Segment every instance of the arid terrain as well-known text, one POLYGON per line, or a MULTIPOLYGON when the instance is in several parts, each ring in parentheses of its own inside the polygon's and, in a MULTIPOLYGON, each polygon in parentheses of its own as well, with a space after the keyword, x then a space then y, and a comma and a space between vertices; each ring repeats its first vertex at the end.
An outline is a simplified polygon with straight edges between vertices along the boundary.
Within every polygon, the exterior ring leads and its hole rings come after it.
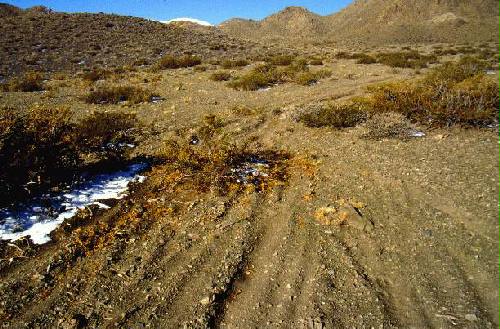
MULTIPOLYGON (((68 191, 94 173, 107 172, 131 163, 145 163, 144 180, 129 183, 129 193, 121 199, 100 199, 65 219, 43 244, 36 244, 29 237, 0 241, 0 328, 491 328, 499 326, 499 239, 498 38, 487 35, 476 41, 393 42, 373 45, 317 43, 271 46, 265 38, 249 42, 218 27, 169 26, 134 18, 105 15, 51 13, 41 9, 25 12, 6 5, 0 10, 0 26, 9 26, 0 54, 3 78, 0 95, 0 215, 31 199, 68 191), (41 29, 37 35, 11 37, 26 20, 67 28, 65 21, 93 21, 94 16, 108 33, 100 34, 98 28, 83 42, 107 45, 93 54, 74 53, 41 29), (138 25, 162 36, 139 41, 138 25), (54 45, 36 53, 37 62, 24 60, 37 44, 54 45), (118 25, 127 27, 127 43, 115 43, 118 25), (135 48, 140 50, 120 58, 113 55, 135 48)), ((47 199, 42 211, 60 212, 47 199)), ((66 31, 72 38, 75 49, 79 43, 78 34, 66 31)), ((10 229, 0 216, 0 233, 10 229)))

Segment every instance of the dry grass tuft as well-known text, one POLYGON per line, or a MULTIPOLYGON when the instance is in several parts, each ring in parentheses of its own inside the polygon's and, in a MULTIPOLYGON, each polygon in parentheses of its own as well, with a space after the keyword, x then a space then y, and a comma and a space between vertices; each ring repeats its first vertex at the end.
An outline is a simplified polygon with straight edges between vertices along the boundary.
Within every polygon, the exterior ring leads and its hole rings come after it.
POLYGON ((213 81, 227 81, 231 80, 232 76, 229 72, 223 71, 213 72, 209 77, 209 79, 213 81))
POLYGON ((224 60, 221 64, 222 68, 227 69, 237 68, 242 67, 249 65, 249 63, 247 60, 243 59, 237 59, 235 60, 224 60))
POLYGON ((302 114, 298 119, 308 127, 327 127, 344 128, 353 127, 365 121, 368 116, 366 109, 359 105, 354 103, 352 104, 336 104, 330 103, 328 104, 323 104, 302 114))
POLYGON ((44 90, 43 79, 43 75, 38 72, 31 71, 26 73, 20 77, 15 77, 11 79, 7 82, 3 84, 0 84, 0 90, 12 92, 31 92, 40 91, 44 90))
POLYGON ((178 56, 170 55, 166 55, 161 58, 155 66, 154 69, 158 70, 169 69, 175 69, 191 67, 196 66, 201 64, 202 62, 201 58, 197 56, 188 55, 178 56))
POLYGON ((102 86, 96 90, 92 91, 84 97, 85 102, 93 104, 116 104, 126 101, 135 104, 152 101, 150 100, 157 95, 147 90, 145 90, 139 87, 129 86, 102 86))

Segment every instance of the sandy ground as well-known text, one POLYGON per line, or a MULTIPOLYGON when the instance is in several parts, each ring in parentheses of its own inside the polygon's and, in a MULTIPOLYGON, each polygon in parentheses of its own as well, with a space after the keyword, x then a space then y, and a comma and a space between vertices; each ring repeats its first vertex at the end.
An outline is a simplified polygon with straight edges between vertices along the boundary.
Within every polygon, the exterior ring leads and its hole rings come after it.
MULTIPOLYGON (((3 263, 0 275, 0 327, 95 328, 185 328, 498 328, 498 240, 498 130, 481 129, 424 129, 427 136, 406 141, 395 139, 377 141, 363 138, 364 126, 348 129, 308 128, 294 119, 301 105, 324 100, 341 100, 364 93, 364 87, 372 83, 414 77, 413 70, 396 70, 380 65, 355 65, 350 60, 326 64, 333 69, 333 77, 309 88, 286 83, 265 92, 239 92, 207 79, 210 72, 196 73, 186 69, 162 73, 163 80, 148 84, 166 99, 161 103, 132 106, 104 106, 111 111, 133 111, 157 133, 143 141, 137 152, 153 155, 167 137, 186 142, 206 114, 215 114, 226 122, 219 135, 255 150, 276 150, 288 153, 286 178, 261 194, 250 188, 224 195, 212 189, 201 190, 187 177, 175 177, 165 166, 157 165, 147 174, 149 178, 110 210, 81 218, 82 224, 59 230, 53 242, 38 248, 22 244, 12 263, 3 263), (231 109, 242 104, 259 109, 243 115, 231 109)), ((70 103, 76 112, 99 109, 76 100, 80 92, 74 83, 49 99, 38 93, 24 96, 4 93, 0 101, 10 104, 41 102, 70 103)))

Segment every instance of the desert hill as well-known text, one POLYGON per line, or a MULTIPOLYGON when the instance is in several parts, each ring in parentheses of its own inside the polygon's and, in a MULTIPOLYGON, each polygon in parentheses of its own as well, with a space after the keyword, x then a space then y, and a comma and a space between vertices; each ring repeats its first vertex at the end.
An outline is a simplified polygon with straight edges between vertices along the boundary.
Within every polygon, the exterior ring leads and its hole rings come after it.
POLYGON ((281 40, 294 42, 298 40, 314 42, 323 41, 330 41, 338 43, 358 43, 377 44, 427 42, 459 42, 493 41, 498 39, 498 2, 491 0, 472 1, 456 0, 357 0, 341 11, 327 16, 321 16, 299 7, 289 7, 260 21, 234 19, 221 23, 220 28, 232 36, 256 40, 281 40))
POLYGON ((242 52, 249 55, 250 49, 259 50, 248 43, 236 40, 228 36, 217 28, 197 26, 196 28, 183 24, 165 24, 140 18, 103 14, 72 14, 53 12, 44 7, 36 7, 25 10, 5 4, 0 4, 0 25, 3 32, 0 36, 0 75, 6 76, 28 70, 58 70, 97 66, 111 67, 154 62, 163 54, 195 54, 205 58, 230 56, 242 52))

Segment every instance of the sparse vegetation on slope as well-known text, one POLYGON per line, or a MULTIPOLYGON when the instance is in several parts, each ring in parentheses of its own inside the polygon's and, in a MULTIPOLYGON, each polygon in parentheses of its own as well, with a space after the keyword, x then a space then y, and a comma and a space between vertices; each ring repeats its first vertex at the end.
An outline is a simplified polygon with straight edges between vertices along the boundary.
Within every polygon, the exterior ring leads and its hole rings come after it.
POLYGON ((15 77, 11 78, 7 83, 0 84, 0 90, 14 92, 31 92, 40 91, 44 90, 43 79, 43 75, 39 72, 35 72, 31 71, 26 73, 20 77, 15 77))
POLYGON ((230 82, 228 86, 238 90, 243 90, 252 91, 271 86, 271 85, 292 82, 302 85, 311 85, 317 82, 321 79, 331 76, 331 71, 324 69, 322 70, 312 71, 308 68, 306 59, 296 59, 289 61, 290 57, 285 57, 279 56, 278 59, 275 58, 269 62, 279 63, 277 64, 272 64, 268 63, 260 65, 243 75, 230 82))
POLYGON ((126 101, 135 104, 151 101, 153 97, 157 96, 157 95, 149 91, 139 87, 123 85, 121 86, 102 86, 91 92, 84 98, 87 103, 98 104, 115 104, 126 101))

